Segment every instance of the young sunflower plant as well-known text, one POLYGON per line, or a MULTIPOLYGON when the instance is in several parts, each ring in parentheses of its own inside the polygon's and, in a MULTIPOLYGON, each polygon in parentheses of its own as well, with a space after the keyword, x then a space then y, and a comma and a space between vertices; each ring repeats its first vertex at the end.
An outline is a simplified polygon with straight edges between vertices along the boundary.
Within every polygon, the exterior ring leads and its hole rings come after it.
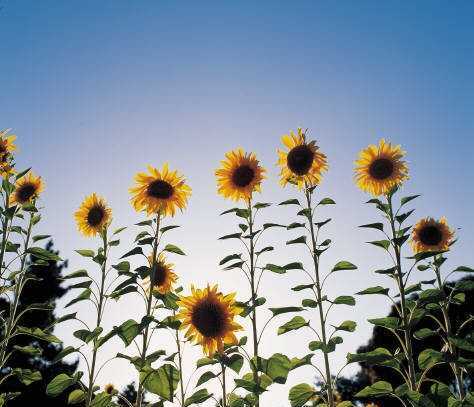
POLYGON ((422 351, 418 360, 418 364, 423 371, 419 383, 419 387, 425 383, 434 383, 431 393, 436 393, 438 405, 455 406, 474 405, 474 393, 468 394, 466 390, 466 377, 472 369, 474 353, 472 330, 473 315, 463 321, 452 317, 457 308, 464 303, 467 295, 472 295, 474 284, 471 280, 462 280, 455 283, 448 283, 447 279, 453 274, 458 272, 473 273, 474 269, 466 266, 459 266, 445 276, 442 273, 442 266, 446 262, 450 249, 455 244, 454 233, 444 217, 438 220, 428 217, 419 220, 412 229, 411 244, 414 255, 427 260, 417 265, 419 271, 430 270, 433 274, 434 279, 422 283, 432 287, 419 292, 418 306, 426 312, 426 318, 430 318, 434 322, 437 329, 422 328, 414 332, 414 337, 420 340, 435 336, 441 338, 442 348, 438 350, 429 348, 422 351), (442 383, 431 382, 430 371, 434 368, 438 369, 448 365, 454 378, 454 385, 448 382, 442 383), (429 255, 434 252, 434 256, 429 255))
POLYGON ((141 228, 135 239, 135 247, 127 253, 122 258, 140 254, 145 260, 145 265, 139 266, 134 272, 130 272, 130 263, 124 260, 116 266, 121 272, 129 277, 121 286, 122 290, 137 291, 143 299, 145 311, 141 321, 129 320, 118 327, 119 335, 127 346, 134 343, 138 351, 138 356, 118 355, 129 360, 139 373, 139 385, 136 406, 141 407, 144 403, 145 390, 160 397, 157 406, 176 399, 182 407, 194 404, 198 399, 186 398, 186 391, 183 378, 183 339, 179 332, 180 322, 176 317, 178 294, 183 288, 175 287, 178 277, 174 271, 174 267, 165 256, 166 252, 179 255, 185 254, 177 245, 163 243, 163 237, 169 231, 178 227, 177 225, 164 224, 167 218, 173 217, 178 210, 183 211, 191 194, 191 189, 186 183, 184 177, 176 171, 171 171, 166 163, 161 170, 150 166, 147 173, 138 173, 135 178, 136 184, 129 190, 132 196, 131 203, 137 212, 144 212, 150 218, 136 224, 141 228), (170 333, 176 345, 175 351, 168 356, 165 350, 150 350, 152 336, 158 330, 164 330, 170 333), (156 362, 160 362, 160 367, 155 367, 156 362))
MULTIPOLYGON (((423 219, 413 228, 405 223, 414 210, 407 210, 406 205, 420 195, 401 197, 399 206, 393 203, 399 189, 408 176, 408 167, 403 158, 405 154, 400 147, 381 140, 378 145, 371 145, 361 152, 356 162, 355 177, 356 184, 363 190, 375 196, 367 202, 373 204, 381 214, 384 221, 360 226, 376 230, 383 235, 383 239, 368 242, 372 245, 380 248, 388 254, 392 264, 387 268, 382 268, 375 271, 392 279, 395 284, 395 290, 380 286, 368 287, 357 295, 384 295, 392 302, 398 314, 397 317, 376 318, 367 320, 374 325, 384 328, 395 337, 400 347, 392 351, 381 347, 363 354, 348 354, 348 361, 381 365, 395 370, 405 383, 394 390, 390 383, 382 381, 375 382, 358 393, 357 397, 373 397, 388 396, 398 399, 403 406, 429 406, 447 405, 441 399, 448 398, 444 392, 446 387, 429 378, 429 370, 443 362, 448 362, 451 357, 429 349, 422 351, 416 361, 413 350, 414 337, 420 339, 429 336, 426 330, 416 330, 416 326, 421 320, 429 315, 433 316, 430 310, 444 307, 444 301, 440 289, 423 288, 437 281, 413 281, 413 271, 417 266, 420 270, 426 267, 419 262, 427 261, 433 264, 441 264, 442 254, 448 249, 452 239, 452 233, 444 220, 438 222, 431 219, 423 219), (403 258, 403 251, 409 238, 411 230, 414 255, 403 258)), ((459 366, 451 360, 453 366, 459 376, 459 366)))
POLYGON ((86 407, 100 405, 112 405, 116 392, 110 391, 105 388, 101 390, 96 383, 102 368, 113 359, 100 363, 100 351, 107 341, 117 334, 116 329, 104 334, 103 326, 104 316, 110 299, 116 299, 120 293, 110 288, 119 277, 111 264, 111 250, 120 244, 117 235, 126 228, 121 228, 111 231, 110 226, 112 219, 112 210, 104 199, 96 193, 92 193, 85 198, 74 215, 78 230, 85 238, 95 238, 99 240, 100 244, 97 250, 87 249, 75 250, 79 255, 92 261, 98 271, 80 269, 64 277, 66 281, 79 279, 81 280, 69 287, 81 292, 64 307, 67 308, 81 302, 89 302, 93 307, 94 311, 92 319, 88 318, 78 317, 76 312, 63 316, 58 322, 73 320, 79 323, 81 328, 73 332, 74 336, 82 342, 78 347, 68 346, 56 357, 57 362, 67 355, 77 353, 82 357, 86 366, 86 378, 82 380, 83 372, 78 372, 72 376, 62 373, 53 378, 47 387, 47 394, 55 398, 68 389, 68 403, 72 404, 83 403, 86 407))
POLYGON ((331 198, 325 198, 315 201, 316 191, 322 180, 323 173, 328 169, 326 156, 320 151, 315 141, 308 141, 306 132, 302 128, 298 128, 297 133, 291 132, 281 138, 285 148, 278 151, 279 158, 277 164, 280 168, 280 183, 283 187, 289 184, 296 186, 303 196, 303 200, 294 198, 284 201, 279 205, 295 205, 298 209, 297 215, 302 219, 287 225, 287 230, 304 230, 303 234, 286 242, 287 245, 302 244, 307 248, 311 257, 311 265, 308 270, 300 261, 279 267, 282 273, 288 270, 299 270, 305 273, 308 281, 291 289, 297 292, 305 290, 311 292, 311 298, 302 299, 301 307, 290 307, 280 310, 286 312, 298 312, 303 311, 316 312, 316 324, 298 314, 278 329, 278 335, 304 328, 310 329, 316 338, 308 344, 310 352, 321 351, 323 361, 322 370, 312 360, 316 353, 309 353, 296 362, 296 366, 309 365, 314 367, 322 384, 318 390, 307 383, 298 384, 290 389, 289 397, 291 406, 301 406, 316 399, 330 407, 351 405, 339 402, 335 386, 336 376, 332 369, 329 356, 343 340, 339 332, 353 332, 356 327, 355 321, 347 320, 329 327, 329 315, 335 305, 355 305, 355 298, 346 294, 330 300, 324 290, 326 281, 334 272, 358 269, 355 265, 347 261, 340 261, 332 269, 325 272, 321 267, 321 256, 330 248, 331 239, 321 240, 320 232, 331 219, 316 220, 317 210, 325 205, 336 204, 331 198))
MULTIPOLYGON (((266 171, 259 163, 254 153, 246 153, 240 148, 227 153, 219 168, 215 172, 217 179, 218 193, 234 201, 243 203, 243 207, 235 207, 225 211, 221 214, 233 214, 239 219, 238 232, 222 236, 219 240, 239 239, 243 252, 230 254, 221 260, 219 265, 224 266, 224 270, 238 270, 242 273, 249 285, 250 299, 236 304, 243 309, 239 315, 250 319, 251 329, 250 350, 246 350, 247 337, 242 337, 239 342, 234 341, 228 344, 236 346, 242 356, 248 361, 250 372, 245 373, 241 378, 235 379, 235 390, 229 393, 227 402, 232 406, 261 406, 260 396, 273 383, 285 383, 290 370, 295 367, 296 362, 292 363, 287 356, 279 353, 273 355, 266 359, 262 357, 261 348, 262 336, 270 321, 277 316, 286 312, 291 312, 292 308, 270 308, 271 314, 267 321, 261 324, 262 328, 259 329, 258 319, 260 314, 258 310, 267 300, 259 295, 260 284, 265 271, 280 273, 285 272, 283 268, 271 264, 261 265, 261 256, 275 249, 271 246, 262 246, 260 239, 269 228, 284 226, 274 223, 264 223, 257 227, 256 219, 261 210, 270 206, 269 203, 254 202, 254 193, 261 191, 261 184, 265 176, 266 171), (247 393, 243 396, 239 395, 243 391, 247 393)), ((233 355, 234 360, 238 360, 239 356, 233 355)))
POLYGON ((41 373, 30 369, 14 368, 9 368, 9 362, 14 353, 19 352, 35 357, 40 352, 39 348, 32 346, 10 346, 12 338, 21 335, 27 335, 39 340, 57 344, 60 340, 51 333, 52 329, 45 329, 26 327, 22 327, 22 318, 32 310, 46 310, 52 308, 51 304, 46 303, 32 304, 26 307, 21 305, 21 298, 24 287, 31 281, 38 279, 30 271, 32 267, 43 265, 47 266, 49 261, 59 261, 59 257, 40 247, 35 245, 50 236, 35 233, 41 218, 38 205, 38 200, 44 189, 43 179, 29 170, 16 173, 13 153, 16 149, 14 142, 15 136, 10 134, 8 130, 1 130, 0 135, 0 173, 2 177, 0 213, 2 236, 0 251, 0 295, 8 301, 8 306, 5 312, 0 313, 0 405, 5 405, 19 394, 1 392, 2 384, 15 379, 27 386, 42 379, 41 373))

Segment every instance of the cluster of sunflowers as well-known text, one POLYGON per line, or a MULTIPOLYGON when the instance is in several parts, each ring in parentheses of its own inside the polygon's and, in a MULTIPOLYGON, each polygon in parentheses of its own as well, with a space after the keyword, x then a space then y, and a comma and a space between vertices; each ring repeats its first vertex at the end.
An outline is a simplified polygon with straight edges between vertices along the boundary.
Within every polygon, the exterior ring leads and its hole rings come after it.
MULTIPOLYGON (((83 343, 77 347, 67 346, 59 357, 77 353, 85 359, 87 381, 82 381, 82 371, 73 376, 62 373, 49 382, 47 393, 54 397, 69 389, 68 403, 95 406, 133 405, 109 384, 101 391, 95 382, 103 366, 98 363, 101 347, 114 336, 122 340, 125 348, 133 343, 138 351, 136 356, 120 353, 116 357, 128 360, 137 371, 139 384, 135 406, 144 407, 146 392, 157 395, 156 407, 176 401, 182 407, 214 400, 215 405, 226 407, 262 406, 262 396, 272 385, 285 383, 290 372, 302 366, 313 368, 319 385, 297 384, 289 390, 289 400, 292 407, 311 405, 338 407, 357 405, 361 401, 343 401, 337 391, 337 382, 342 369, 336 375, 329 357, 344 340, 339 334, 355 332, 356 323, 350 319, 331 326, 327 321, 334 306, 355 306, 355 296, 343 295, 333 298, 325 290, 325 282, 333 273, 358 269, 345 259, 324 272, 320 259, 331 244, 331 239, 321 240, 321 231, 331 219, 317 220, 317 208, 336 204, 330 197, 315 201, 317 190, 328 167, 326 157, 302 128, 281 137, 284 148, 277 151, 281 186, 294 185, 301 195, 278 204, 297 207, 297 220, 287 225, 256 222, 257 215, 271 204, 253 201, 267 173, 254 154, 238 149, 227 153, 215 175, 219 194, 243 205, 222 212, 235 215, 239 222, 237 232, 222 236, 221 240, 237 240, 245 251, 227 255, 218 263, 226 270, 239 270, 249 286, 250 298, 237 300, 235 293, 223 294, 215 284, 200 288, 191 286, 189 295, 184 295, 182 287, 177 287, 178 277, 166 254, 185 255, 178 246, 164 242, 168 233, 179 226, 165 223, 186 208, 191 191, 183 175, 165 165, 160 169, 149 166, 148 172, 135 175, 135 184, 130 190, 132 207, 147 217, 136 224, 139 228, 131 249, 112 264, 112 250, 120 244, 119 235, 125 228, 111 229, 112 210, 104 199, 95 193, 86 197, 75 214, 78 229, 85 237, 100 237, 98 250, 77 250, 78 254, 93 261, 99 267, 99 274, 80 269, 64 279, 83 279, 70 287, 82 290, 66 307, 85 301, 92 302, 96 313, 92 324, 79 319, 76 313, 66 315, 57 321, 75 320, 84 326, 73 334, 83 343), (258 294, 263 273, 284 274, 292 270, 298 270, 307 280, 291 290, 295 292, 309 292, 311 298, 302 299, 301 306, 276 307, 261 310, 267 300, 258 294), (278 336, 307 328, 315 338, 307 344, 311 354, 290 358, 283 354, 262 355, 262 335, 271 322, 292 313, 291 319, 278 327, 278 336), (260 257, 275 248, 259 245, 261 236, 274 227, 304 233, 287 241, 286 245, 302 245, 308 249, 311 264, 308 268, 301 260, 283 265, 261 264, 260 257), (143 298, 142 320, 128 320, 104 334, 102 324, 108 302, 130 294, 143 298), (195 371, 187 375, 183 368, 183 348, 188 341, 202 346, 204 357, 197 361, 195 371), (171 332, 175 347, 172 352, 151 348, 151 338, 158 329, 171 332), (221 395, 215 396, 203 385, 216 379, 222 389, 221 395), (248 336, 237 338, 236 333, 245 330, 236 318, 247 318, 250 326, 248 336), (141 256, 145 263, 132 270, 128 257, 141 256), (194 373, 202 369, 208 369, 199 376, 190 395, 189 387, 194 373), (316 324, 304 318, 302 311, 316 312, 316 324), (229 373, 235 376, 231 388, 228 381, 229 373), (268 313, 265 323, 256 323, 268 313)), ((359 362, 392 368, 405 382, 395 389, 389 382, 377 381, 356 394, 357 400, 372 400, 378 397, 393 397, 403 406, 470 406, 474 401, 474 395, 466 392, 466 378, 474 363, 464 352, 472 352, 472 335, 466 329, 474 317, 456 325, 449 317, 449 308, 462 303, 473 286, 468 282, 448 286, 440 271, 455 238, 445 219, 422 218, 412 227, 403 225, 414 210, 403 212, 403 208, 419 195, 402 197, 396 209, 393 198, 409 175, 402 149, 383 140, 360 152, 355 169, 355 183, 374 197, 367 202, 378 209, 385 221, 360 226, 381 232, 385 239, 368 242, 389 254, 392 266, 375 272, 388 276, 394 283, 395 289, 379 286, 369 287, 356 295, 385 295, 393 304, 399 316, 369 319, 369 323, 387 329, 401 345, 397 350, 378 348, 367 353, 347 354, 347 364, 359 362), (415 361, 412 341, 439 335, 443 345, 441 349, 424 349, 415 361), (430 370, 441 365, 450 370, 454 382, 446 384, 430 378, 430 370), (415 266, 420 270, 431 270, 436 278, 429 281, 408 281, 415 266), (417 324, 426 317, 437 321, 438 330, 417 329, 417 324), (403 247, 409 240, 412 246, 411 267, 404 264, 403 247)), ((20 210, 31 210, 44 187, 42 180, 31 172, 16 175, 16 184, 3 191, 6 209, 13 205, 20 210)), ((14 137, 3 131, 0 138, 4 181, 14 175, 11 157, 14 137)), ((7 246, 6 234, 11 226, 5 216, 3 247, 7 246)), ((472 272, 471 267, 459 266, 455 272, 472 272)), ((8 321, 6 343, 13 329, 8 321)), ((47 331, 35 336, 47 341, 47 331)), ((47 256, 36 248, 34 255, 47 256)), ((26 243, 24 253, 32 253, 26 243)), ((13 298, 22 294, 19 288, 13 298)))

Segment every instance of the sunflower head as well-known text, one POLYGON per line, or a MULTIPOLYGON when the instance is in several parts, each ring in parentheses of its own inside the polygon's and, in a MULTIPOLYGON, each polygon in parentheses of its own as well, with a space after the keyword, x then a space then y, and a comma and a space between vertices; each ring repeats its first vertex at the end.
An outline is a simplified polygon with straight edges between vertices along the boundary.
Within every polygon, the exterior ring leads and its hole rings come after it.
POLYGON ((243 311, 235 305, 235 293, 224 295, 218 291, 217 285, 210 287, 209 285, 203 289, 196 289, 192 286, 190 296, 181 296, 178 302, 180 309, 176 317, 182 321, 181 328, 186 330, 185 336, 190 340, 202 346, 205 354, 211 357, 217 352, 222 353, 224 349, 225 344, 232 345, 237 343, 237 339, 235 335, 236 331, 242 330, 242 327, 234 321, 235 316, 240 314, 243 311))
POLYGON ((165 257, 162 253, 157 257, 154 263, 151 254, 148 258, 149 263, 150 267, 150 275, 144 278, 142 285, 148 291, 153 283, 153 291, 161 294, 165 294, 171 291, 178 278, 176 274, 173 271, 173 264, 167 262, 165 257))
POLYGON ((149 173, 138 173, 135 177, 136 185, 128 190, 132 194, 131 202, 136 211, 146 211, 147 215, 160 213, 163 216, 174 216, 177 209, 183 210, 186 207, 188 199, 191 194, 191 188, 185 184, 185 178, 176 171, 169 171, 168 164, 164 164, 162 171, 149 165, 148 167, 149 173))
POLYGON ((282 142, 286 148, 282 150, 278 149, 278 159, 277 164, 280 168, 280 183, 283 187, 288 183, 292 183, 300 189, 306 186, 311 187, 319 185, 322 179, 322 172, 327 171, 328 166, 326 156, 320 152, 318 147, 315 141, 307 141, 305 133, 302 128, 297 128, 297 135, 292 131, 288 134, 282 135, 282 142))
POLYGON ((16 150, 16 147, 13 143, 16 138, 16 135, 9 135, 9 129, 5 130, 0 130, 0 176, 5 178, 15 173, 13 166, 13 157, 12 152, 16 150))
POLYGON ((112 384, 110 383, 105 385, 104 390, 105 393, 110 395, 114 393, 115 390, 115 386, 112 384))
POLYGON ((359 188, 375 196, 389 193, 394 187, 398 186, 408 178, 408 168, 406 162, 402 160, 405 154, 400 145, 394 146, 381 138, 379 145, 370 145, 359 153, 359 157, 355 164, 355 181, 359 188))
POLYGON ((31 171, 16 181, 15 185, 15 189, 12 195, 11 204, 17 204, 22 205, 34 202, 39 196, 44 189, 44 183, 41 177, 36 175, 31 171))
POLYGON ((444 251, 448 250, 453 241, 454 233, 447 223, 446 218, 442 217, 439 221, 429 217, 421 219, 417 222, 412 231, 411 242, 412 248, 415 253, 435 251, 444 251))
POLYGON ((218 191, 223 197, 231 199, 235 201, 242 200, 249 201, 255 191, 260 192, 261 188, 261 183, 265 176, 266 170, 260 165, 254 153, 245 153, 241 148, 225 153, 225 159, 221 161, 221 167, 214 172, 217 178, 218 191))
POLYGON ((78 210, 74 213, 78 229, 85 237, 92 237, 103 232, 111 222, 112 218, 112 211, 103 198, 94 193, 85 198, 78 210))

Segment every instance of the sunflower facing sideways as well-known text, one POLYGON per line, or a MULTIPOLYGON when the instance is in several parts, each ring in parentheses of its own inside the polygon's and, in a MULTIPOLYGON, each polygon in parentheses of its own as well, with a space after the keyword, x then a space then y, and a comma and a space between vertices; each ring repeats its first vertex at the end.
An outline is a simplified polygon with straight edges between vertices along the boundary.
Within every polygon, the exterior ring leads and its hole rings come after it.
POLYGON ((320 152, 318 147, 315 141, 307 142, 305 131, 301 128, 297 128, 297 135, 292 131, 288 134, 282 136, 282 142, 288 150, 278 150, 279 157, 277 163, 280 168, 280 183, 283 187, 288 183, 296 184, 299 190, 306 186, 310 187, 319 185, 322 179, 322 172, 327 170, 328 166, 326 156, 320 152))
POLYGON ((12 164, 13 157, 12 152, 16 150, 16 147, 13 143, 16 138, 16 135, 8 135, 9 130, 0 130, 0 176, 5 177, 15 173, 12 164))
POLYGON ((217 285, 210 287, 209 285, 204 289, 197 289, 191 285, 191 296, 181 296, 178 302, 180 309, 176 317, 182 321, 180 329, 186 329, 185 335, 189 340, 201 345, 205 354, 211 357, 217 352, 222 353, 224 349, 224 345, 232 345, 238 343, 234 332, 242 330, 242 327, 234 321, 235 316, 240 314, 242 310, 235 305, 235 293, 225 295, 217 291, 217 285))
POLYGON ((112 211, 103 198, 94 193, 86 197, 74 215, 75 217, 78 229, 85 237, 92 237, 103 232, 110 223, 112 219, 112 211))
POLYGON ((445 251, 449 249, 449 247, 453 241, 454 233, 447 223, 447 219, 443 217, 438 221, 429 217, 419 220, 413 228, 411 242, 412 248, 415 253, 428 252, 434 251, 439 252, 445 251))
POLYGON ((31 203, 38 198, 40 194, 44 189, 44 183, 41 177, 36 175, 31 171, 16 181, 15 185, 15 189, 12 195, 11 202, 12 205, 16 204, 23 205, 31 203))
POLYGON ((218 187, 218 193, 224 197, 229 198, 235 201, 242 200, 248 201, 252 198, 253 192, 261 192, 261 183, 265 176, 266 170, 260 165, 254 153, 245 153, 241 148, 225 153, 225 160, 221 160, 221 167, 215 171, 218 187))
POLYGON ((174 216, 177 209, 183 210, 186 207, 188 198, 191 194, 191 188, 185 184, 185 178, 176 171, 170 171, 167 163, 165 163, 161 171, 151 166, 148 166, 149 173, 138 173, 135 177, 136 185, 128 190, 132 195, 131 202, 136 211, 145 211, 148 215, 160 213, 163 216, 174 216))
POLYGON ((408 178, 408 168, 405 161, 402 160, 405 154, 400 145, 394 146, 381 138, 379 145, 370 145, 359 153, 359 157, 356 162, 355 175, 355 180, 358 187, 362 190, 375 196, 387 194, 395 187, 399 185, 408 178))
MULTIPOLYGON (((151 280, 153 280, 153 291, 161 294, 165 294, 171 291, 173 286, 176 282, 178 277, 173 271, 173 264, 167 263, 164 254, 158 255, 156 261, 153 271, 152 269, 153 276, 148 276, 144 279, 142 284, 143 288, 147 291, 149 290, 151 284, 151 280)), ((152 256, 150 255, 148 259, 151 268, 153 264, 152 256)))

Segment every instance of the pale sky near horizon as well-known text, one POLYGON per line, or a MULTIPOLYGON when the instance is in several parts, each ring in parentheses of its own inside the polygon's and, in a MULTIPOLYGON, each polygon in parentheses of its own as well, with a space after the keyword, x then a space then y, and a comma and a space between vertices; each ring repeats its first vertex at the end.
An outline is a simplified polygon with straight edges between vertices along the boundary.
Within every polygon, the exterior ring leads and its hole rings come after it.
MULTIPOLYGON (((244 282, 236 273, 221 271, 217 261, 237 248, 232 241, 217 241, 218 237, 235 230, 233 217, 218 217, 218 213, 233 205, 216 194, 214 171, 226 151, 238 147, 255 152, 269 172, 258 201, 278 203, 298 194, 290 188, 280 189, 275 164, 281 135, 299 126, 307 127, 327 155, 330 167, 319 192, 334 199, 338 205, 325 207, 319 217, 333 219, 324 233, 335 243, 322 263, 327 269, 343 258, 356 264, 360 269, 338 275, 327 285, 330 296, 353 293, 387 281, 372 271, 389 263, 388 257, 363 242, 380 238, 374 231, 357 229, 358 225, 380 220, 375 210, 364 203, 369 197, 353 185, 353 163, 359 150, 383 137, 406 149, 411 178, 403 188, 403 195, 420 194, 412 221, 423 216, 446 217, 452 226, 461 228, 446 269, 462 264, 472 265, 474 239, 472 150, 474 73, 474 3, 467 1, 374 2, 278 1, 247 2, 95 1, 52 1, 2 0, 0 4, 0 90, 0 128, 13 128, 20 149, 17 158, 19 168, 30 166, 46 180, 42 232, 51 234, 62 257, 69 260, 68 273, 88 265, 73 249, 95 247, 98 243, 79 236, 72 215, 85 195, 95 191, 103 195, 114 209, 114 226, 128 226, 114 260, 127 251, 138 228, 131 226, 144 218, 130 207, 128 191, 136 172, 167 162, 184 173, 193 191, 187 210, 169 222, 183 225, 167 237, 187 253, 187 257, 171 256, 183 286, 218 282, 223 291, 247 292, 244 282)), ((332 358, 335 370, 342 366, 347 352, 353 352, 370 337, 371 327, 366 318, 384 316, 389 309, 388 300, 372 296, 359 298, 356 307, 342 307, 334 313, 334 323, 350 318, 359 324, 355 333, 345 336, 332 358)), ((263 287, 268 306, 294 305, 304 298, 288 288, 305 282, 302 275, 292 271, 286 275, 266 275, 263 287)), ((264 357, 280 351, 294 357, 306 354, 310 332, 299 331, 275 338, 268 332, 263 340, 264 357)), ((302 249, 285 245, 285 241, 298 234, 275 229, 266 241, 276 248, 263 261, 278 264, 310 260, 302 249)), ((138 300, 129 296, 110 306, 106 319, 106 330, 126 319, 139 317, 141 310, 138 300)), ((290 386, 313 378, 311 370, 304 368, 290 374, 288 383, 263 396, 264 405, 284 406, 290 386)), ((137 378, 125 361, 115 361, 103 369, 99 383, 114 382, 119 388, 137 378)), ((263 213, 262 221, 289 223, 295 220, 292 209, 275 206, 263 213)), ((76 343, 71 333, 76 327, 68 322, 55 331, 67 345, 76 343)), ((102 361, 121 350, 121 342, 114 338, 103 352, 102 361)), ((154 346, 171 348, 169 340, 157 334, 154 346)), ((92 321, 89 307, 80 306, 74 309, 92 321)), ((187 347, 187 367, 199 349, 187 347)), ((72 293, 59 302, 60 307, 74 297, 72 293)), ((346 374, 356 372, 356 367, 349 367, 346 374)), ((280 323, 269 326, 274 333, 280 323)))

